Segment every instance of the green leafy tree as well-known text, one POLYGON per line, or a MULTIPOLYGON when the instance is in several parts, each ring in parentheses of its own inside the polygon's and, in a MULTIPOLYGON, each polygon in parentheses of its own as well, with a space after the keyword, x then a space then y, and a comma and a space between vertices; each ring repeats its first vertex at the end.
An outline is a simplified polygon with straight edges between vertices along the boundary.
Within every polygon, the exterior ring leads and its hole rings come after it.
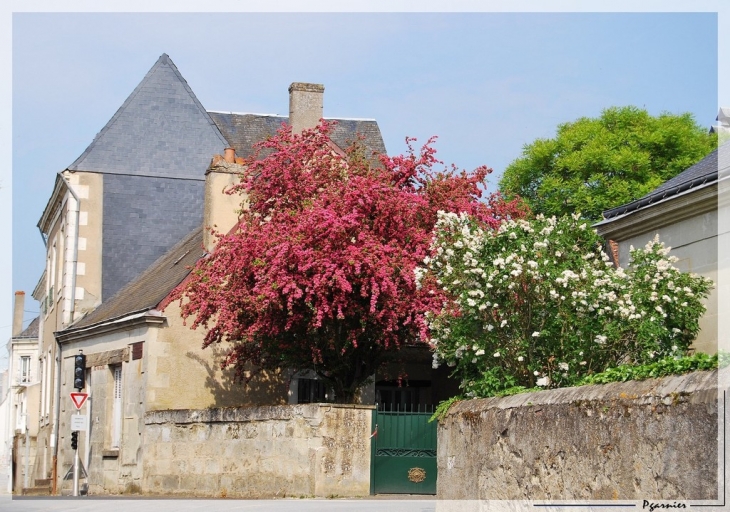
POLYGON ((580 212, 588 220, 600 220, 603 211, 639 198, 700 160, 716 147, 717 135, 698 125, 689 113, 677 115, 666 113, 653 117, 645 110, 630 106, 608 108, 597 118, 581 118, 574 122, 559 125, 556 137, 549 139, 538 139, 524 147, 522 156, 508 166, 500 182, 500 190, 508 197, 521 196, 535 213, 558 216, 580 212))

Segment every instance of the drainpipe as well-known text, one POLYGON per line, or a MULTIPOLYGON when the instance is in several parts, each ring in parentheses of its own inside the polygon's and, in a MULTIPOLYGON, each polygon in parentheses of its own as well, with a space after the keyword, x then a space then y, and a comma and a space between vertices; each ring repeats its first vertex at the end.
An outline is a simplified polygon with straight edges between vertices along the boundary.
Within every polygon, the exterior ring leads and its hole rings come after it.
MULTIPOLYGON (((71 276, 72 276, 70 304, 70 311, 69 324, 72 324, 74 320, 75 310, 75 295, 78 252, 78 246, 80 214, 80 202, 79 198, 71 186, 67 182, 67 187, 75 201, 75 218, 74 233, 73 248, 72 271, 71 276)), ((62 172, 60 176, 63 178, 62 172)))
POLYGON ((24 488, 28 489, 29 485, 29 475, 30 441, 28 419, 27 405, 28 405, 27 399, 28 395, 26 386, 26 391, 25 395, 26 399, 25 428, 25 450, 24 473, 24 488))
POLYGON ((58 447, 58 433, 60 418, 60 401, 62 348, 61 343, 56 339, 57 346, 56 357, 56 380, 54 388, 54 420, 50 440, 52 451, 52 494, 57 495, 57 469, 58 447))

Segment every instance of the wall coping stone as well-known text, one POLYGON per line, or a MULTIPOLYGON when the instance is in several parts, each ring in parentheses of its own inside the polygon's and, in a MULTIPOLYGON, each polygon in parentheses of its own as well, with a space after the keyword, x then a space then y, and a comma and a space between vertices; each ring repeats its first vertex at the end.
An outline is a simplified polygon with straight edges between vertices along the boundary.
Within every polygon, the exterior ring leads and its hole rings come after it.
POLYGON ((375 410, 375 405, 343 404, 324 404, 306 404, 250 407, 235 407, 200 409, 185 409, 150 411, 146 412, 144 420, 146 425, 171 423, 176 424, 205 423, 236 422, 279 420, 288 420, 299 417, 309 419, 317 418, 321 409, 366 409, 375 410))
POLYGON ((588 404, 592 402, 602 402, 614 400, 631 401, 636 404, 650 404, 669 400, 669 404, 679 401, 693 403, 717 402, 718 388, 726 389, 730 380, 730 367, 719 370, 694 372, 680 375, 637 381, 617 382, 605 384, 553 389, 519 394, 505 397, 495 397, 460 401, 450 407, 446 417, 463 413, 499 409, 504 410, 532 406, 570 404, 588 404))

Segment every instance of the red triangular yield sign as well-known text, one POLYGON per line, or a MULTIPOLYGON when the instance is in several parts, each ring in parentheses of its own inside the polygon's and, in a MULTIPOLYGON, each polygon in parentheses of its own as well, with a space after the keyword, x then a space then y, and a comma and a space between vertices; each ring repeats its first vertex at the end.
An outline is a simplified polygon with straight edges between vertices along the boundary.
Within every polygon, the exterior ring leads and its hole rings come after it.
POLYGON ((77 410, 80 410, 83 405, 87 399, 88 397, 88 393, 87 393, 73 392, 75 393, 70 393, 70 396, 77 410))

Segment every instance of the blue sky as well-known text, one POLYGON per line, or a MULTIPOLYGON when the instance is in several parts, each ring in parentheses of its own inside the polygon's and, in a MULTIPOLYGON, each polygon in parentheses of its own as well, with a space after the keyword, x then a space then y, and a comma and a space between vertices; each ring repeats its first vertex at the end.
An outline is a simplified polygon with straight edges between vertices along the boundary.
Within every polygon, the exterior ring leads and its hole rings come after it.
MULTIPOLYGON (((710 127, 720 105, 730 105, 730 96, 718 92, 718 82, 727 84, 726 69, 717 67, 724 54, 724 35, 717 26, 727 26, 727 13, 716 14, 721 2, 645 2, 646 9, 703 10, 708 12, 644 13, 570 12, 575 2, 517 3, 522 11, 539 4, 540 9, 569 12, 476 12, 264 13, 242 12, 208 13, 143 13, 19 12, 20 1, 0 18, 13 35, 4 34, 4 64, 13 81, 2 86, 4 105, 12 107, 11 134, 2 129, 5 144, 2 151, 0 201, 7 213, 12 199, 12 279, 4 279, 0 303, 0 344, 10 336, 10 307, 13 290, 32 292, 43 270, 44 248, 36 224, 52 190, 55 176, 80 155, 163 52, 169 54, 205 108, 212 110, 287 114, 289 83, 297 81, 325 84, 325 117, 377 118, 389 153, 403 153, 406 135, 423 141, 438 134, 438 157, 468 170, 483 164, 494 168, 493 191, 499 174, 535 138, 553 136, 557 125, 584 116, 597 116, 606 106, 637 105, 653 114, 691 112, 701 125, 710 127)), ((455 7, 503 10, 506 4, 494 2, 482 4, 462 3, 455 7)), ((48 2, 23 2, 34 10, 62 9, 48 2)), ((159 3, 153 1, 138 4, 126 2, 122 9, 152 9, 159 3)), ((26 301, 26 324, 39 308, 32 299, 26 301)), ((613 2, 616 10, 642 8, 613 2)), ((370 6, 392 9, 393 4, 374 2, 370 6)), ((335 4, 320 2, 321 9, 327 11, 335 4)), ((212 2, 207 8, 228 4, 212 2)))

